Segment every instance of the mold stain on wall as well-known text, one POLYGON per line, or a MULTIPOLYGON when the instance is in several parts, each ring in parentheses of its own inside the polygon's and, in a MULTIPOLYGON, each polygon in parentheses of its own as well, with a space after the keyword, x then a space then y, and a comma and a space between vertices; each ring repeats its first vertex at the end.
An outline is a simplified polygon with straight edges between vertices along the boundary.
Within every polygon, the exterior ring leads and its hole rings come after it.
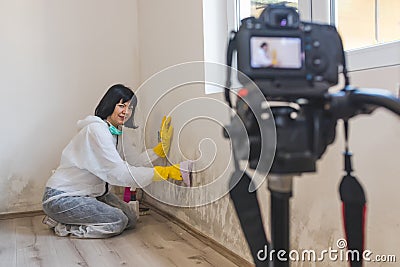
POLYGON ((27 177, 17 173, 9 175, 7 179, 2 183, 1 188, 2 193, 0 197, 0 213, 15 212, 23 212, 27 210, 37 210, 41 209, 40 203, 35 203, 34 199, 37 199, 37 196, 41 194, 41 192, 35 184, 32 177, 27 177))

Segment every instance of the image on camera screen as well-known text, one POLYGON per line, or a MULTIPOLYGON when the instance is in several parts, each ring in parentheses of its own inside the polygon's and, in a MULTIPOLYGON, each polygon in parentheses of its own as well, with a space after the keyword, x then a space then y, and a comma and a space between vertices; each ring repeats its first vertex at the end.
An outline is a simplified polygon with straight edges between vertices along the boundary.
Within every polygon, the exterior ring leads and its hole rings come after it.
POLYGON ((251 52, 251 68, 275 68, 296 69, 300 69, 302 66, 302 62, 301 39, 296 37, 266 37, 254 36, 250 38, 251 52))

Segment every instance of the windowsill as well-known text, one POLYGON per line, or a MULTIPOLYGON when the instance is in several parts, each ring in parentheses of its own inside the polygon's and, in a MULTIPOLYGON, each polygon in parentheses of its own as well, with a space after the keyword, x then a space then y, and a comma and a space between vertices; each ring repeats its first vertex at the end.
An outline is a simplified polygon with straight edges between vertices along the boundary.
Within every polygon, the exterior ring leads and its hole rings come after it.
POLYGON ((397 65, 400 65, 400 40, 395 42, 387 43, 364 48, 357 49, 351 50, 346 51, 347 63, 348 69, 351 73, 351 71, 358 71, 368 69, 379 68, 397 65))

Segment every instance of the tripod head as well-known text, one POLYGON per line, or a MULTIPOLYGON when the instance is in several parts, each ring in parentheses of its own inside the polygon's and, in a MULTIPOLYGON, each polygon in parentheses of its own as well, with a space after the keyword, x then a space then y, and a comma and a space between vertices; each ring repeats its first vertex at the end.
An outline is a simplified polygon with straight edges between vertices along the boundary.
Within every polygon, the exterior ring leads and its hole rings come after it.
MULTIPOLYGON (((236 105, 237 114, 239 118, 246 121, 245 126, 249 136, 250 150, 248 159, 238 157, 237 160, 249 160, 249 168, 256 169, 260 159, 261 149, 269 146, 269 144, 275 141, 270 139, 272 131, 276 131, 276 148, 270 169, 261 171, 284 175, 289 174, 294 175, 306 172, 316 172, 316 161, 321 158, 328 146, 334 142, 336 134, 336 125, 338 120, 348 120, 360 114, 370 114, 379 107, 383 107, 395 113, 400 115, 400 100, 386 91, 379 89, 359 89, 348 86, 336 93, 327 93, 320 97, 300 98, 291 103, 275 101, 268 103, 258 97, 253 97, 257 94, 257 89, 253 87, 243 89, 246 93, 240 92, 236 105), (258 114, 266 111, 255 110, 248 107, 264 107, 264 109, 270 109, 273 116, 266 118, 258 114), (273 119, 274 123, 268 122, 273 119)), ((241 145, 233 148, 240 156, 246 153, 240 153, 241 145)), ((232 132, 230 138, 235 139, 235 131, 230 131, 228 126, 228 132, 232 132)))

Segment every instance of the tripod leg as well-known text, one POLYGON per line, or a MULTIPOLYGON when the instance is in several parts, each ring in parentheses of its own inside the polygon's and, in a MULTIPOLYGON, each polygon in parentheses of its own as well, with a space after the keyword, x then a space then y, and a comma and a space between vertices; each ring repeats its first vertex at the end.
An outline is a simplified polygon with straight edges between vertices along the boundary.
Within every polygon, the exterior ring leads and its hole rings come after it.
POLYGON ((275 253, 271 253, 274 267, 289 267, 289 260, 288 255, 290 250, 289 221, 289 201, 292 194, 292 176, 269 176, 268 183, 268 187, 271 193, 271 228, 272 248, 275 253))

